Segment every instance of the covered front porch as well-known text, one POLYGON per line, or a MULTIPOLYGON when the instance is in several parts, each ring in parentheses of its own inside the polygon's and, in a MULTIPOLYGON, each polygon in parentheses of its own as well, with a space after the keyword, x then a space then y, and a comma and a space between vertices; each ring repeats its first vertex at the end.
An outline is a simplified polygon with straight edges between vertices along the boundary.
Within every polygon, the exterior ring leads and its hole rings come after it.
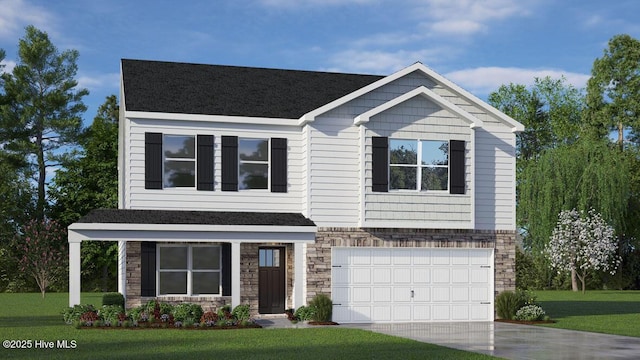
MULTIPOLYGON (((220 287, 219 298, 230 298, 233 307, 241 304, 246 297, 242 289, 242 276, 241 255, 247 249, 281 249, 287 253, 286 262, 293 279, 288 279, 292 286, 290 303, 293 308, 306 303, 306 292, 305 279, 306 263, 305 259, 306 245, 315 241, 316 227, 314 223, 300 214, 284 213, 269 213, 145 210, 100 209, 93 211, 68 227, 69 255, 69 306, 80 304, 81 274, 81 241, 117 241, 119 249, 118 260, 118 291, 127 297, 176 299, 185 298, 194 299, 200 296, 191 294, 194 290, 191 278, 187 280, 190 291, 184 296, 165 296, 166 284, 160 287, 159 252, 147 253, 146 257, 140 252, 140 266, 136 267, 134 259, 127 259, 127 247, 131 258, 132 246, 149 249, 162 246, 193 247, 190 251, 201 258, 203 252, 198 250, 208 244, 219 244, 224 248, 220 260, 225 265, 220 267, 220 287), (142 261, 147 261, 146 267, 152 267, 146 278, 142 271, 142 261), (137 285, 141 292, 135 290, 137 285)), ((201 298, 216 298, 215 294, 201 298)))

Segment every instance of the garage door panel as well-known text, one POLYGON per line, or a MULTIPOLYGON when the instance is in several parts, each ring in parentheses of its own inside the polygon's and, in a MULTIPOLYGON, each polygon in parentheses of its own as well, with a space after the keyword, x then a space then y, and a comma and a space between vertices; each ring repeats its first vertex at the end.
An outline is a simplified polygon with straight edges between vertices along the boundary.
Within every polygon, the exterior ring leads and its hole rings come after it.
POLYGON ((373 269, 373 278, 372 282, 374 285, 383 284, 391 284, 392 282, 392 276, 391 278, 392 269, 388 267, 377 268, 377 267, 373 269))
POLYGON ((373 251, 373 264, 376 265, 391 265, 391 251, 389 250, 376 250, 378 251, 373 251))
POLYGON ((352 292, 352 302, 355 303, 370 303, 372 299, 371 296, 371 291, 372 289, 368 287, 353 287, 352 292))
POLYGON ((391 305, 381 305, 377 306, 373 306, 373 321, 376 322, 387 322, 391 321, 391 313, 392 309, 391 305))
POLYGON ((412 298, 411 297, 411 292, 412 288, 410 287, 394 287, 393 290, 393 301, 396 302, 410 302, 412 298))
POLYGON ((416 265, 427 265, 431 264, 431 252, 430 250, 418 249, 420 250, 416 250, 412 251, 412 256, 413 264, 416 265))
POLYGON ((433 276, 432 282, 436 284, 449 284, 450 282, 450 269, 448 268, 436 268, 432 270, 433 276))
POLYGON ((453 268, 451 271, 452 279, 452 283, 457 284, 458 284, 465 283, 463 284, 469 283, 469 269, 467 268, 453 268))
POLYGON ((435 302, 448 302, 451 300, 450 297, 450 288, 448 287, 433 287, 432 290, 432 301, 435 302))
POLYGON ((411 265, 412 257, 412 252, 409 250, 400 250, 395 252, 392 258, 394 266, 395 265, 411 265))
POLYGON ((351 283, 356 284, 371 284, 371 275, 372 269, 370 268, 355 268, 353 269, 352 270, 352 276, 351 283))
POLYGON ((410 284, 411 282, 411 269, 407 268, 395 268, 393 269, 394 277, 394 283, 399 284, 410 284))
POLYGON ((409 303, 405 305, 394 305, 392 309, 393 315, 393 321, 400 322, 404 322, 413 320, 412 319, 412 307, 409 303))
POLYGON ((391 287, 374 287, 373 290, 373 301, 374 303, 385 302, 390 302, 392 301, 392 297, 391 295, 392 291, 391 287))
POLYGON ((430 288, 426 287, 415 287, 413 288, 414 294, 413 301, 416 302, 427 302, 431 301, 430 296, 430 288))
POLYGON ((493 249, 456 249, 374 248, 334 248, 332 252, 334 261, 332 265, 332 298, 334 302, 334 321, 347 323, 354 322, 462 321, 485 321, 493 319, 493 289, 491 285, 493 278, 493 249))
POLYGON ((412 279, 414 284, 428 284, 430 281, 430 271, 427 267, 424 267, 420 268, 416 268, 412 269, 413 277, 412 279))

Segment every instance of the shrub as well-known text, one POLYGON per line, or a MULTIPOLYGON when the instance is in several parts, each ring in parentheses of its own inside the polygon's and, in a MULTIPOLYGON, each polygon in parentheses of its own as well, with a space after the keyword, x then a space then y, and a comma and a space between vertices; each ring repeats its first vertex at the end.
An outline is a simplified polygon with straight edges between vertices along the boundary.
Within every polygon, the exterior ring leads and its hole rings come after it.
POLYGON ((546 315, 545 311, 541 307, 537 305, 526 305, 521 308, 517 311, 515 315, 515 319, 521 321, 534 321, 543 320, 546 315))
POLYGON ((303 305, 298 308, 295 312, 294 317, 299 320, 302 321, 307 321, 312 319, 314 312, 314 308, 305 306, 303 305))
POLYGON ((242 304, 244 305, 239 305, 234 308, 232 312, 232 316, 237 320, 241 322, 250 318, 250 308, 248 304, 242 304))
POLYGON ((227 319, 231 317, 231 305, 222 305, 218 310, 217 314, 220 319, 224 318, 228 318, 227 319))
POLYGON ((311 318, 315 321, 322 322, 327 322, 331 321, 332 315, 332 308, 333 306, 332 301, 327 295, 323 294, 318 294, 310 301, 310 307, 314 307, 314 312, 311 318))
POLYGON ((124 314, 124 309, 119 305, 103 305, 98 311, 98 315, 103 321, 107 322, 114 324, 118 322, 121 318, 121 314, 124 314))
POLYGON ((505 291, 496 296, 496 311, 499 318, 511 320, 514 319, 516 313, 519 309, 525 305, 525 301, 523 297, 511 291, 505 291))
POLYGON ((186 303, 182 303, 177 305, 173 307, 173 311, 172 314, 176 321, 187 322, 188 319, 192 323, 196 321, 200 320, 203 314, 203 311, 201 306, 197 304, 186 303))
POLYGON ((71 324, 80 320, 81 315, 89 311, 95 311, 95 308, 91 305, 78 305, 80 304, 72 306, 62 311, 63 319, 66 324, 71 324))
POLYGON ((207 311, 201 316, 200 321, 203 325, 209 326, 214 326, 218 320, 218 316, 215 312, 211 311, 207 311))
POLYGON ((103 294, 102 303, 103 306, 110 305, 118 305, 123 308, 124 308, 125 302, 124 297, 122 294, 115 292, 112 292, 108 293, 103 294))
POLYGON ((89 326, 91 326, 97 323, 99 319, 97 312, 93 310, 89 310, 84 313, 80 316, 79 321, 82 325, 89 326))

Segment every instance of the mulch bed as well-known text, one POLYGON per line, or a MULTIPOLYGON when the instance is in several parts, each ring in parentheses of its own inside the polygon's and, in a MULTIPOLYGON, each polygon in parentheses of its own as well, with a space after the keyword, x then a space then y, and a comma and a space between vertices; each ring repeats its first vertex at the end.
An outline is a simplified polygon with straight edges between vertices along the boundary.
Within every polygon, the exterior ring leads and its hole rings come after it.
POLYGON ((253 325, 239 326, 213 326, 185 327, 163 326, 131 326, 127 327, 117 326, 82 326, 78 329, 89 329, 112 330, 226 330, 241 329, 262 328, 262 326, 258 324, 253 325))
POLYGON ((339 323, 334 322, 330 321, 326 322, 314 321, 309 321, 308 324, 311 325, 339 325, 339 323))

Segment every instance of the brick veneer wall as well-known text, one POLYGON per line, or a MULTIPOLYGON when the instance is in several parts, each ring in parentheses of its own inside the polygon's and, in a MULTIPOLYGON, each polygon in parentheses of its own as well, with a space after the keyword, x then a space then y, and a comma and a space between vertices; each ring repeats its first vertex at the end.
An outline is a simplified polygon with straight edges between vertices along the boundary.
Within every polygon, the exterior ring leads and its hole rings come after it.
POLYGON ((445 230, 413 229, 369 229, 347 228, 319 228, 316 237, 316 243, 307 245, 307 302, 318 293, 331 294, 331 247, 387 247, 410 248, 414 247, 423 248, 493 248, 495 264, 494 268, 495 290, 496 294, 506 290, 515 290, 515 246, 516 234, 512 231, 445 230))
MULTIPOLYGON (((251 314, 258 314, 258 265, 259 247, 267 245, 265 244, 243 243, 240 247, 241 254, 240 259, 240 282, 241 304, 250 304, 251 314)), ((156 297, 141 297, 141 247, 140 242, 127 242, 126 278, 126 308, 136 307, 156 297)), ((205 311, 214 310, 223 305, 231 303, 231 296, 199 296, 195 297, 185 296, 163 296, 160 301, 176 304, 186 302, 200 304, 205 311)), ((292 307, 293 271, 294 262, 292 244, 270 244, 267 246, 282 246, 286 252, 286 304, 286 308, 292 307)))

